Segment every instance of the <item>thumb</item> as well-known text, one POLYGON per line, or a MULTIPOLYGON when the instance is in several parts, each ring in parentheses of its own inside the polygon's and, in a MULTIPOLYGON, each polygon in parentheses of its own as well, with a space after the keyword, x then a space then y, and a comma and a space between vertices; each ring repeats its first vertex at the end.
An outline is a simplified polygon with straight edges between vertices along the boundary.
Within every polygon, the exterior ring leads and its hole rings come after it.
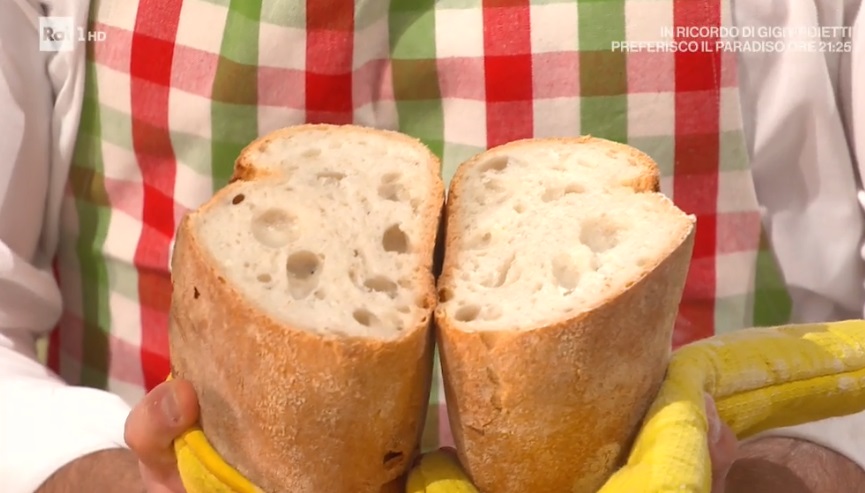
POLYGON ((709 451, 712 467, 712 493, 725 493, 725 486, 727 474, 736 458, 738 443, 734 433, 720 418, 714 400, 707 394, 705 400, 706 412, 708 427, 708 441, 709 451))
POLYGON ((180 380, 172 380, 161 384, 152 390, 130 413, 127 419, 125 429, 125 439, 131 450, 135 452, 149 476, 158 481, 169 481, 178 474, 173 447, 173 441, 195 424, 198 419, 199 409, 196 395, 191 383, 180 380))

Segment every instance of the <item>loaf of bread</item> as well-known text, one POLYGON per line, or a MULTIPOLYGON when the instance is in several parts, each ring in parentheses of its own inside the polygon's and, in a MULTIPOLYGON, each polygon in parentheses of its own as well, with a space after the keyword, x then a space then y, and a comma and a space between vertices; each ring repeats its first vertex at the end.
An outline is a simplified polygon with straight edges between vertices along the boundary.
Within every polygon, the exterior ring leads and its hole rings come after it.
POLYGON ((542 139, 512 142, 479 155, 461 165, 453 179, 447 200, 444 264, 438 283, 439 301, 435 314, 449 416, 460 460, 482 493, 595 493, 627 454, 632 439, 665 374, 671 347, 671 335, 693 248, 695 221, 659 192, 659 170, 648 156, 630 147, 592 137, 568 139, 542 139))
POLYGON ((416 456, 428 403, 433 351, 431 320, 436 298, 431 262, 445 196, 437 158, 418 141, 397 133, 350 126, 307 125, 277 131, 250 144, 237 159, 233 181, 181 221, 172 258, 173 289, 169 338, 173 375, 192 382, 201 404, 201 428, 218 453, 230 465, 267 493, 378 493, 399 491, 401 479, 416 456))

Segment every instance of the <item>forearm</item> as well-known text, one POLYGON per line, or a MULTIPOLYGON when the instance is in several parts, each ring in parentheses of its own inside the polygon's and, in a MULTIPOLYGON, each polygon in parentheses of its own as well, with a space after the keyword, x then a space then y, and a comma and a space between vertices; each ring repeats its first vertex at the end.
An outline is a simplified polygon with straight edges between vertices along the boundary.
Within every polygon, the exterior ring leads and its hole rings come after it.
POLYGON ((865 472, 856 464, 845 457, 822 446, 800 439, 781 437, 771 437, 759 439, 743 445, 740 451, 739 458, 732 467, 727 478, 727 493, 859 493, 865 484, 865 472))
POLYGON ((133 493, 145 491, 141 477, 137 459, 128 449, 112 449, 93 453, 73 461, 60 469, 38 488, 37 493, 77 493, 82 492, 119 493, 133 493))

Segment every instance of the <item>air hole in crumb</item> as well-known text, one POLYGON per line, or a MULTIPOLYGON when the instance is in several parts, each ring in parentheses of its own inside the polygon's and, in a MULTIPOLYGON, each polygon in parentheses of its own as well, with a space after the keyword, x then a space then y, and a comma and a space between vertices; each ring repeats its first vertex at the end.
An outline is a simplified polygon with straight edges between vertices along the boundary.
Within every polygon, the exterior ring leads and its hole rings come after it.
POLYGON ((398 308, 397 310, 401 313, 410 313, 410 307, 404 305, 399 307, 398 308))
POLYGON ((526 208, 525 204, 521 202, 516 202, 513 207, 514 211, 521 214, 525 212, 526 208))
POLYGON ((546 188, 544 192, 541 197, 542 201, 546 202, 550 202, 558 199, 563 196, 563 190, 558 188, 546 188))
POLYGON ((442 302, 446 302, 452 299, 454 295, 452 290, 448 288, 443 288, 438 291, 439 300, 442 302))
POLYGON ((501 172, 507 167, 509 160, 508 156, 498 156, 489 159, 480 166, 480 172, 482 173, 490 171, 497 172, 501 172))
POLYGON ((367 327, 371 327, 378 324, 378 318, 370 311, 366 309, 357 309, 352 314, 354 319, 361 325, 367 327))
POLYGON ((495 271, 488 273, 486 277, 480 281, 484 287, 493 288, 501 287, 505 282, 512 267, 516 256, 512 254, 512 255, 504 260, 495 271))
POLYGON ((312 158, 321 155, 322 151, 321 149, 317 148, 309 148, 301 153, 301 156, 305 158, 312 158))
POLYGON ((328 185, 333 185, 337 184, 347 176, 343 173, 337 172, 322 172, 317 174, 317 178, 320 183, 328 185))
POLYGON ((583 193, 587 190, 584 185, 579 183, 571 183, 565 187, 564 192, 566 194, 578 194, 583 193))
POLYGON ((402 183, 386 183, 384 182, 378 186, 378 195, 383 199, 396 202, 405 200, 408 195, 406 188, 402 183))
POLYGON ((244 201, 245 197, 244 194, 238 194, 234 196, 232 200, 232 204, 235 205, 239 204, 244 201))
POLYGON ((198 299, 200 297, 200 293, 196 287, 193 288, 193 293, 194 299, 198 299))
POLYGON ((484 234, 474 237, 467 245, 469 249, 485 249, 490 245, 492 237, 492 232, 485 232, 484 234))
POLYGON ((384 276, 376 276, 365 281, 363 286, 373 291, 384 293, 392 298, 396 296, 398 287, 396 283, 384 276))
POLYGON ((618 232, 618 228, 613 224, 600 218, 585 220, 581 225, 580 238, 580 242, 587 246, 595 253, 602 253, 616 246, 618 240, 617 236, 618 232))
POLYGON ((320 289, 320 290, 315 291, 314 296, 318 299, 323 300, 321 299, 325 299, 326 295, 325 291, 320 289))
POLYGON ((480 306, 476 305, 468 305, 458 308, 454 316, 457 321, 464 322, 470 322, 476 320, 479 315, 481 310, 480 306))
POLYGON ((579 283, 582 273, 579 265, 572 256, 567 253, 559 253, 553 257, 551 264, 553 277, 558 286, 567 293, 575 289, 579 283))
POLYGON ((549 202, 561 199, 566 195, 583 193, 585 189, 581 184, 573 183, 563 187, 559 187, 547 188, 541 197, 543 202, 549 202))
POLYGON ((291 279, 300 280, 305 280, 315 276, 320 268, 321 260, 317 255, 309 251, 300 251, 289 256, 287 260, 287 270, 291 279))
POLYGON ((272 278, 270 274, 265 273, 257 275, 257 279, 258 281, 264 283, 268 283, 272 281, 272 278))
POLYGON ((382 238, 382 245, 385 251, 389 252, 404 253, 408 253, 409 249, 409 243, 407 234, 397 225, 395 224, 386 229, 382 238))
POLYGON ((422 295, 417 297, 415 301, 415 305, 425 310, 429 309, 431 304, 430 300, 425 296, 422 295))
POLYGON ((505 190, 505 187, 500 180, 492 179, 484 179, 483 182, 485 188, 491 191, 495 192, 499 192, 505 190))
POLYGON ((389 451, 384 455, 383 460, 383 464, 386 466, 391 467, 401 460, 404 457, 402 452, 389 451))
POLYGON ((636 260, 636 265, 639 267, 643 267, 647 266, 650 262, 650 258, 646 257, 638 257, 636 260))
POLYGON ((322 258, 311 251, 301 251, 293 253, 289 256, 286 262, 286 267, 291 295, 297 299, 305 298, 317 287, 322 265, 322 258))
POLYGON ((256 216, 252 221, 251 229, 254 237, 262 244, 271 248, 278 248, 284 246, 299 236, 298 220, 296 216, 282 209, 271 208, 256 216))

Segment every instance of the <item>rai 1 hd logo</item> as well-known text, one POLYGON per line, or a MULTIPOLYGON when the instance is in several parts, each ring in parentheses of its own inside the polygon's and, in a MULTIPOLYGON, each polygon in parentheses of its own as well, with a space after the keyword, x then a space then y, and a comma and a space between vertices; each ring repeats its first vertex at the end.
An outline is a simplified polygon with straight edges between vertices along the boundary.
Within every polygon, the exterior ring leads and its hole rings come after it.
POLYGON ((72 17, 62 16, 43 16, 39 18, 39 51, 57 52, 71 51, 76 43, 83 42, 99 42, 104 41, 106 37, 106 33, 102 31, 91 31, 87 30, 82 27, 74 25, 72 17))

